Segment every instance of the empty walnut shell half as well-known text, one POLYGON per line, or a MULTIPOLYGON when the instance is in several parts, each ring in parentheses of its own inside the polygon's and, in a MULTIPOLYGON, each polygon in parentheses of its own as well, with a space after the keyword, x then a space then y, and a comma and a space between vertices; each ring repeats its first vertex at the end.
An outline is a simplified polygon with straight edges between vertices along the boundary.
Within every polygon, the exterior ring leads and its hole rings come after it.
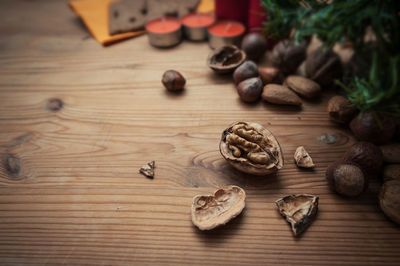
POLYGON ((216 72, 220 74, 224 74, 233 72, 234 70, 246 60, 246 55, 244 51, 233 45, 224 46, 219 48, 215 50, 210 53, 207 59, 207 63, 210 68, 216 72))
POLYGON ((274 173, 283 167, 284 162, 281 148, 278 142, 272 133, 257 123, 243 122, 236 122, 223 131, 220 143, 220 151, 223 157, 235 168, 242 172, 257 175, 266 175, 274 173))
POLYGON ((317 213, 318 209, 318 202, 319 198, 317 196, 305 194, 298 195, 290 195, 280 199, 276 201, 279 213, 284 217, 291 226, 294 235, 297 236, 306 230, 311 223, 314 219, 317 213))
POLYGON ((200 195, 194 197, 191 209, 191 215, 193 224, 197 226, 201 230, 210 230, 218 226, 225 224, 241 213, 245 206, 245 199, 246 195, 244 190, 237 186, 225 186, 215 191, 213 195, 204 196, 200 195))

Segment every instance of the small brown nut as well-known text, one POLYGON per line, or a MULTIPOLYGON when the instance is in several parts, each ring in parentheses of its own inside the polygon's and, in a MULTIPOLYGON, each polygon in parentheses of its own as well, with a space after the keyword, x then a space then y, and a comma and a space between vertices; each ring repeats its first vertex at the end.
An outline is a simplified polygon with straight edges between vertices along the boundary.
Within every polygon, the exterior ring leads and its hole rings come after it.
POLYGON ((352 119, 349 125, 351 130, 357 139, 359 140, 371 142, 375 144, 384 144, 390 142, 395 132, 395 123, 392 117, 371 112, 365 112, 352 119))
POLYGON ((283 157, 281 148, 278 142, 271 132, 266 129, 259 124, 247 122, 236 122, 223 131, 219 147, 222 156, 235 168, 242 172, 257 175, 266 175, 274 173, 283 167, 283 157))
POLYGON ((264 87, 262 94, 262 99, 270 103, 276 104, 301 106, 302 105, 302 101, 301 100, 297 95, 297 94, 292 91, 285 86, 274 84, 269 84, 265 86, 264 87))
POLYGON ((346 124, 352 120, 355 116, 357 114, 357 110, 355 107, 351 106, 351 104, 345 97, 337 95, 338 96, 334 96, 329 100, 328 104, 327 109, 330 119, 338 123, 342 123, 346 124))
POLYGON ((379 196, 379 201, 381 210, 385 213, 385 215, 391 219, 394 223, 400 224, 400 181, 398 180, 391 180, 386 182, 385 182, 382 187, 379 196))
POLYGON ((241 50, 237 47, 233 45, 227 45, 229 46, 224 46, 214 50, 209 55, 207 59, 207 65, 213 70, 217 73, 221 74, 225 74, 233 72, 234 70, 246 60, 246 56, 245 52, 241 50))
POLYGON ((283 75, 278 68, 270 66, 268 67, 262 67, 258 68, 258 70, 260 77, 263 82, 264 86, 265 85, 272 83, 281 83, 283 79, 283 75))
POLYGON ((245 102, 250 103, 258 101, 261 95, 263 85, 261 79, 257 77, 253 78, 250 78, 243 81, 239 83, 237 87, 237 91, 241 99, 245 102))
POLYGON ((210 230, 218 226, 225 224, 241 213, 245 206, 245 199, 246 195, 244 190, 237 186, 225 186, 215 191, 213 195, 204 196, 200 195, 194 197, 191 209, 191 216, 193 224, 201 230, 210 230))
POLYGON ((311 157, 307 151, 305 150, 304 146, 299 146, 296 150, 294 154, 294 158, 297 166, 299 167, 306 168, 314 168, 315 166, 311 157))
POLYGON ((380 146, 383 156, 383 161, 389 163, 400 163, 400 143, 391 143, 384 145, 380 146))
POLYGON ((355 197, 361 194, 365 190, 368 185, 368 180, 359 166, 354 163, 350 163, 339 161, 329 166, 326 171, 326 177, 329 185, 332 190, 341 195, 351 197, 355 197))
POLYGON ((309 79, 299 76, 291 75, 287 77, 285 81, 285 85, 294 91, 301 96, 302 96, 306 98, 314 98, 319 95, 321 89, 319 85, 315 82, 309 79))
POLYGON ((169 70, 164 73, 162 78, 162 82, 166 89, 170 91, 179 91, 183 90, 186 82, 185 78, 177 71, 173 70, 169 70))
POLYGON ((360 166, 369 177, 376 177, 380 171, 383 163, 383 156, 381 151, 379 147, 372 143, 368 142, 357 142, 351 146, 344 156, 343 161, 349 162, 353 162, 360 166))
POLYGON ((319 47, 307 56, 305 68, 307 77, 313 80, 322 86, 326 86, 332 84, 334 80, 340 78, 343 72, 343 67, 340 58, 336 53, 331 50, 327 50, 323 47, 319 47))
POLYGON ((271 58, 273 65, 277 67, 281 70, 284 75, 288 75, 295 72, 299 65, 305 60, 306 56, 306 50, 308 43, 303 41, 300 45, 296 45, 294 41, 284 40, 278 43, 272 50, 272 58, 271 58))
POLYGON ((246 61, 238 67, 236 69, 233 74, 234 82, 237 84, 247 79, 254 77, 258 77, 259 74, 258 71, 257 65, 252 61, 246 61))
POLYGON ((259 61, 266 51, 268 47, 268 44, 265 37, 258 33, 248 33, 244 38, 242 42, 241 48, 243 49, 246 54, 248 59, 251 60, 255 61, 259 61))
POLYGON ((291 226, 292 231, 294 236, 298 236, 306 230, 315 218, 318 210, 318 202, 319 198, 317 196, 306 194, 302 194, 298 195, 290 195, 280 199, 276 201, 276 204, 280 213, 287 221, 291 226))
POLYGON ((400 181, 400 164, 390 164, 392 165, 388 165, 384 166, 383 171, 383 177, 384 181, 388 181, 393 179, 398 180, 400 181))

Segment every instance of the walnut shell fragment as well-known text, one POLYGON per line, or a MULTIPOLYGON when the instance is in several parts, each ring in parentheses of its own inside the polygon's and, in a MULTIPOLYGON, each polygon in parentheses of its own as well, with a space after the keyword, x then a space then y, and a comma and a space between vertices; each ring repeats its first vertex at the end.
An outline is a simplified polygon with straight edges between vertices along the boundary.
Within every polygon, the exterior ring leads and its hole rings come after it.
POLYGON ((294 158, 297 166, 299 167, 306 168, 311 168, 315 167, 315 165, 311 157, 304 147, 305 146, 299 146, 296 150, 294 154, 294 158))
POLYGON ((140 168, 139 172, 147 177, 152 179, 153 177, 154 179, 154 171, 155 165, 155 161, 152 161, 148 163, 140 168))
POLYGON ((281 148, 278 142, 272 133, 257 123, 243 122, 236 122, 223 131, 220 143, 220 151, 222 156, 235 168, 245 173, 257 175, 266 175, 274 173, 283 167, 283 157, 281 148))
POLYGON ((290 195, 280 199, 275 202, 281 215, 284 217, 291 226, 294 236, 298 236, 305 231, 315 218, 318 210, 318 202, 319 198, 317 196, 306 194, 301 194, 297 195, 290 195))
POLYGON ((204 196, 200 195, 194 197, 191 209, 191 216, 193 224, 201 230, 210 230, 216 227, 227 223, 241 213, 245 206, 245 199, 246 195, 244 190, 237 186, 225 186, 215 191, 213 195, 204 196))
POLYGON ((213 70, 217 73, 222 74, 231 73, 240 65, 246 60, 246 55, 244 51, 233 45, 224 46, 219 48, 215 50, 210 53, 207 59, 207 65, 213 70))

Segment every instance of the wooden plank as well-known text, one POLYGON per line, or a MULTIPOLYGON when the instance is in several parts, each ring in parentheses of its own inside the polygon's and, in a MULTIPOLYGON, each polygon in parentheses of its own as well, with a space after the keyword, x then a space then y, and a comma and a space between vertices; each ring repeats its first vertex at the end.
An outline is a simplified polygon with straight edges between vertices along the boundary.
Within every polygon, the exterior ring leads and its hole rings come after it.
POLYGON ((340 158, 354 140, 348 130, 329 122, 325 111, 327 99, 335 92, 325 91, 320 100, 305 103, 302 109, 272 106, 261 102, 251 105, 240 103, 230 76, 216 76, 204 63, 210 48, 206 44, 185 42, 173 49, 161 50, 150 47, 145 36, 104 48, 94 41, 66 7, 67 1, 2 1, 0 11, 0 144, 0 264, 97 264, 159 264, 179 265, 190 264, 347 265, 397 265, 399 261, 400 235, 399 227, 388 221, 380 211, 376 199, 380 184, 374 180, 366 193, 357 199, 345 199, 333 194, 327 187, 324 175, 326 165, 340 158), (221 133, 232 121, 258 121, 274 133, 283 147, 286 166, 275 176, 264 178, 241 174, 227 165, 219 153, 218 146, 221 133), (190 206, 193 195, 213 192, 215 188, 227 184, 235 184, 244 188, 248 195, 245 212, 226 226, 210 232, 199 232, 190 222, 190 206), (310 193, 320 196, 320 211, 316 220, 301 238, 293 238, 289 227, 276 211, 274 200, 291 193, 310 193), (177 95, 167 93, 160 83, 162 73, 170 68, 180 70, 187 79, 187 87, 184 93, 177 95), (317 165, 314 171, 299 170, 294 164, 292 158, 295 148, 300 145, 306 146, 317 165), (149 160, 156 160, 156 176, 154 180, 146 179, 137 172, 149 160), (316 139, 324 133, 332 133, 338 136, 336 144, 326 144, 316 139))

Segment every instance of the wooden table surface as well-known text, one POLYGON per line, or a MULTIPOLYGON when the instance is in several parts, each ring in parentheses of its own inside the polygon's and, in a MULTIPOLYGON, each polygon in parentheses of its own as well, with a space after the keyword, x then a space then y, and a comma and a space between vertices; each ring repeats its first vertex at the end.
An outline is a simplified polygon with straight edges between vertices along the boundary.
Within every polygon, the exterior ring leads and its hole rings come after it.
POLYGON ((201 264, 214 265, 275 264, 302 265, 400 265, 400 229, 381 213, 377 204, 378 182, 373 181, 367 192, 357 199, 347 199, 337 196, 328 189, 324 174, 326 166, 339 158, 354 141, 347 129, 330 122, 325 111, 327 100, 334 92, 325 91, 320 100, 305 103, 302 110, 262 103, 251 105, 240 103, 230 76, 216 76, 206 65, 206 58, 210 50, 206 43, 184 42, 176 48, 160 50, 149 46, 146 35, 104 48, 93 39, 79 20, 67 7, 66 1, 7 1, 0 2, 0 265, 86 264, 107 265, 168 264, 172 265, 201 264), (275 134, 284 152, 285 166, 276 176, 256 177, 240 173, 230 167, 220 155, 218 145, 222 131, 233 121, 251 121, 261 123, 275 134), (191 224, 190 208, 193 195, 212 193, 216 188, 227 184, 239 185, 247 191, 246 209, 243 214, 225 226, 209 232, 201 232, 191 224), (308 193, 320 196, 319 215, 302 237, 294 238, 288 224, 278 214, 274 201, 283 196, 295 193, 308 193), (168 69, 180 70, 187 79, 186 91, 179 95, 167 93, 160 83, 162 73, 168 69), (292 158, 295 148, 303 144, 310 152, 317 165, 314 171, 298 170, 292 158), (152 181, 139 174, 138 169, 151 159, 156 161, 156 176, 152 181), (327 144, 317 139, 326 132, 338 136, 336 144, 327 144))

